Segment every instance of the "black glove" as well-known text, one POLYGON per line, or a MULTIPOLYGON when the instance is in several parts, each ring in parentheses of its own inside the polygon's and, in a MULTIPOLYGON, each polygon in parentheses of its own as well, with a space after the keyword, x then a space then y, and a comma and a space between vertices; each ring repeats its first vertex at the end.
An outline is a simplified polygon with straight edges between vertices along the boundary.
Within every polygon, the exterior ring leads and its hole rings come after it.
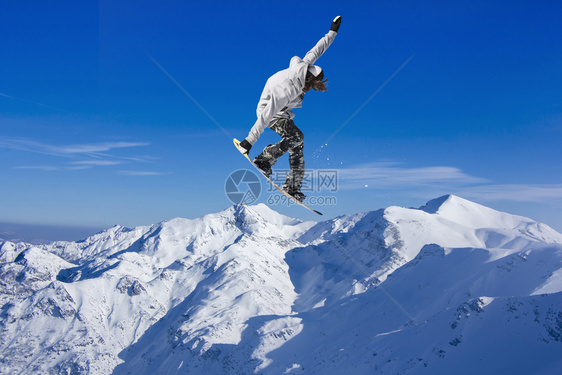
POLYGON ((335 32, 337 33, 341 24, 342 17, 341 16, 337 16, 333 21, 330 30, 335 32))
POLYGON ((252 146, 245 138, 239 145, 240 147, 241 152, 244 154, 248 154, 252 146))

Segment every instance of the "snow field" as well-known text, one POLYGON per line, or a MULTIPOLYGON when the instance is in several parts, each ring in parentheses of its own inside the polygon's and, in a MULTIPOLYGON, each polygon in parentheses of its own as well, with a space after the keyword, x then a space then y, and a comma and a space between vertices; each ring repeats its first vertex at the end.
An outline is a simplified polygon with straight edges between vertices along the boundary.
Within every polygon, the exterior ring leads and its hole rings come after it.
POLYGON ((434 199, 418 210, 396 207, 340 217, 320 223, 304 222, 278 214, 264 205, 235 207, 194 220, 178 219, 131 229, 117 226, 78 242, 57 242, 43 246, 0 242, 0 284, 2 307, 0 315, 0 373, 94 374, 211 373, 401 374, 498 373, 547 374, 562 371, 560 356, 562 345, 562 236, 549 227, 526 218, 499 212, 452 195, 434 199))

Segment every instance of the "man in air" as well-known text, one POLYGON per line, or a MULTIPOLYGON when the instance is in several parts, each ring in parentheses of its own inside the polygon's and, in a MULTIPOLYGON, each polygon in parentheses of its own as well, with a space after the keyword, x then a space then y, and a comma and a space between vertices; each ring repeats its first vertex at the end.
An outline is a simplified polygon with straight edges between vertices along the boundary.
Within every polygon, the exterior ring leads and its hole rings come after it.
POLYGON ((303 152, 303 133, 296 126, 293 120, 295 115, 291 110, 295 108, 301 108, 305 93, 312 89, 323 92, 327 90, 323 70, 314 64, 333 42, 341 24, 341 15, 333 20, 330 31, 302 58, 295 56, 291 59, 289 68, 283 70, 276 73, 268 79, 260 98, 257 109, 257 120, 251 129, 248 135, 240 144, 240 151, 247 155, 267 126, 280 135, 282 139, 275 144, 266 146, 262 153, 255 158, 254 162, 265 176, 269 177, 272 172, 272 168, 280 157, 288 151, 289 157, 290 170, 282 189, 301 202, 307 197, 300 191, 305 171, 303 152))

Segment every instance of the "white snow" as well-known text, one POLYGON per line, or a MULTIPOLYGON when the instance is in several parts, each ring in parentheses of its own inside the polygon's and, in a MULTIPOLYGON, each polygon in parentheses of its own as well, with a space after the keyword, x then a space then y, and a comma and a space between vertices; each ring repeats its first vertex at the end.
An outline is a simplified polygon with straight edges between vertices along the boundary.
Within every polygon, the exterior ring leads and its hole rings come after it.
POLYGON ((41 246, 0 242, 0 373, 105 374, 111 373, 238 374, 242 373, 395 374, 505 373, 546 374, 562 372, 562 235, 547 226, 524 217, 503 213, 452 195, 434 199, 419 209, 391 207, 377 211, 346 215, 320 223, 304 222, 278 214, 265 205, 234 207, 193 220, 179 218, 133 229, 116 226, 79 242, 58 242, 41 246))
POLYGON ((532 295, 550 294, 561 293, 562 291, 562 269, 557 269, 559 270, 554 271, 550 277, 546 280, 544 284, 540 285, 535 291, 533 291, 532 295))

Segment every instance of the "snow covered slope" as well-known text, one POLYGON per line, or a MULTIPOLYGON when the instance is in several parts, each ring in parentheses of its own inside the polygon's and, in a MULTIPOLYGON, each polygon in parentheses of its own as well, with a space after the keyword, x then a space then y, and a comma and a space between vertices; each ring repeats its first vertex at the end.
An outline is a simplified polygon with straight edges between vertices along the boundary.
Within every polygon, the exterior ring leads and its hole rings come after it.
POLYGON ((434 199, 419 209, 395 208, 344 216, 320 223, 304 222, 280 215, 263 205, 234 207, 196 220, 178 219, 131 229, 117 226, 78 242, 59 242, 41 246, 0 242, 0 374, 52 373, 57 374, 152 374, 156 373, 201 374, 295 373, 318 374, 406 374, 495 373, 546 374, 562 372, 562 234, 529 219, 496 211, 452 195, 434 199))

